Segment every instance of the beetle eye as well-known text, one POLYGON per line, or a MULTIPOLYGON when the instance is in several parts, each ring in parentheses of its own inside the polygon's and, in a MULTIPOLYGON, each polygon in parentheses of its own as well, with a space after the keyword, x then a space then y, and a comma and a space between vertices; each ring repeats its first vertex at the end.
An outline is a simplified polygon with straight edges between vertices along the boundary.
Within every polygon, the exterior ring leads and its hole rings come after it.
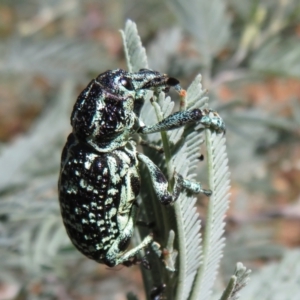
POLYGON ((132 83, 129 79, 124 79, 124 77, 121 81, 121 83, 126 89, 131 91, 134 90, 134 87, 132 83))

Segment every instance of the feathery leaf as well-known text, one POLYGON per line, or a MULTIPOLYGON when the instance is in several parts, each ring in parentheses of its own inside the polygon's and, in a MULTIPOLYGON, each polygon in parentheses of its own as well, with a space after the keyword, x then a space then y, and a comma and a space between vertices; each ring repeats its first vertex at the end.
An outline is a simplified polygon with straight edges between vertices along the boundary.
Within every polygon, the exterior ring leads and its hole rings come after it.
POLYGON ((139 69, 144 68, 148 68, 148 63, 145 49, 142 45, 141 40, 138 34, 136 24, 130 20, 129 19, 126 23, 124 32, 123 30, 120 31, 123 39, 124 49, 126 57, 128 69, 129 72, 137 72, 139 69))
MULTIPOLYGON (((59 140, 63 140, 65 136, 65 132, 63 132, 69 128, 69 112, 71 104, 67 101, 74 101, 74 83, 68 80, 66 80, 62 86, 60 94, 55 101, 46 115, 41 117, 36 126, 28 136, 20 138, 8 147, 3 149, 0 159, 0 164, 2 168, 6 170, 6 172, 0 172, 0 190, 16 183, 23 183, 28 180, 28 172, 24 171, 24 167, 34 156, 38 156, 45 149, 45 145, 55 145, 59 140)), ((54 157, 52 152, 50 157, 54 157)), ((60 150, 58 150, 60 156, 60 150)))
POLYGON ((212 59, 225 45, 228 41, 230 33, 230 27, 229 29, 230 22, 228 16, 226 15, 225 4, 223 0, 214 0, 210 1, 202 0, 190 0, 186 1, 180 0, 170 0, 169 2, 174 9, 175 12, 185 29, 189 31, 195 38, 198 43, 198 48, 203 58, 204 64, 210 65, 212 59))
POLYGON ((225 239, 222 236, 224 232, 224 219, 225 213, 228 207, 229 189, 229 175, 227 163, 228 163, 226 152, 225 139, 222 135, 218 135, 207 130, 206 131, 207 155, 209 179, 209 186, 213 193, 209 200, 207 221, 204 235, 203 248, 203 262, 198 271, 195 281, 191 297, 192 300, 196 300, 209 299, 212 291, 212 287, 215 280, 221 257, 225 239))
POLYGON ((298 248, 294 250, 287 250, 283 258, 280 262, 272 264, 262 268, 261 271, 251 276, 251 280, 247 286, 243 289, 242 294, 243 300, 260 299, 273 299, 271 300, 293 299, 297 300, 299 297, 300 266, 300 252, 298 248))
POLYGON ((80 79, 84 77, 82 70, 90 70, 97 72, 102 69, 108 68, 111 62, 100 58, 104 55, 104 50, 99 49, 98 43, 84 42, 77 40, 69 40, 58 38, 51 40, 34 40, 27 38, 18 40, 14 39, 6 41, 5 46, 0 50, 4 58, 0 63, 0 73, 19 73, 29 75, 41 74, 55 82, 67 78, 75 78, 80 79))
POLYGON ((247 269, 242 263, 237 263, 235 273, 231 278, 227 286, 220 299, 221 300, 238 300, 240 296, 239 291, 244 287, 245 287, 248 282, 250 278, 249 277, 251 270, 247 269))
POLYGON ((279 38, 274 38, 266 45, 258 51, 255 55, 252 61, 251 66, 252 69, 264 72, 271 73, 288 76, 293 76, 300 77, 300 44, 299 40, 295 39, 291 39, 283 40, 279 38))

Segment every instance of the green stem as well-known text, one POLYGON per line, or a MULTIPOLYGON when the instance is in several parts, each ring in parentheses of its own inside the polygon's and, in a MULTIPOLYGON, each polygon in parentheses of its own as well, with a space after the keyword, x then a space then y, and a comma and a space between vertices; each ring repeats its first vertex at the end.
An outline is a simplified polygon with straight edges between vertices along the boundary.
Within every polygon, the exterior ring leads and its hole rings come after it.
POLYGON ((230 299, 231 296, 237 282, 237 277, 233 275, 230 279, 230 280, 220 299, 221 300, 226 300, 230 299))
MULTIPOLYGON (((183 277, 185 273, 186 257, 185 249, 183 240, 184 240, 183 222, 181 210, 178 201, 173 204, 175 214, 176 226, 177 239, 178 251, 178 258, 179 262, 178 271, 178 279, 176 284, 177 288, 176 293, 176 299, 180 300, 182 297, 184 287, 183 285, 184 281, 183 277)), ((169 190, 172 191, 174 186, 173 171, 173 167, 171 163, 172 154, 171 153, 170 146, 166 132, 162 130, 161 134, 162 142, 165 155, 165 161, 167 169, 169 181, 169 190)), ((158 121, 162 121, 163 117, 160 106, 155 102, 153 102, 153 106, 154 106, 158 121)), ((173 289, 170 290, 173 292, 173 289)), ((173 295, 170 296, 173 297, 173 295)))
MULTIPOLYGON (((161 136, 164 152, 165 158, 165 162, 166 164, 169 182, 169 190, 172 191, 174 182, 173 181, 173 168, 171 162, 171 160, 172 156, 168 139, 167 134, 165 131, 161 131, 161 136)), ((154 102, 152 103, 156 113, 157 119, 159 122, 163 120, 163 117, 160 106, 159 105, 157 102, 154 102)))

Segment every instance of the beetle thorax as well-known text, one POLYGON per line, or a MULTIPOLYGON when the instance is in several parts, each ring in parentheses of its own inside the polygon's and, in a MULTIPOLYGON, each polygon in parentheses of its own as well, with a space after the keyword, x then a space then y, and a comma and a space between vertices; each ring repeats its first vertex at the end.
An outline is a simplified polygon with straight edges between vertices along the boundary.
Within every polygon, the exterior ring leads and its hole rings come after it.
POLYGON ((95 80, 93 80, 79 96, 73 110, 71 118, 71 124, 73 127, 73 133, 79 141, 90 144, 96 150, 100 152, 107 152, 125 145, 128 139, 130 130, 134 125, 136 117, 133 111, 134 105, 135 91, 128 90, 118 82, 122 81, 124 70, 117 70, 115 71, 109 71, 101 75, 95 80))

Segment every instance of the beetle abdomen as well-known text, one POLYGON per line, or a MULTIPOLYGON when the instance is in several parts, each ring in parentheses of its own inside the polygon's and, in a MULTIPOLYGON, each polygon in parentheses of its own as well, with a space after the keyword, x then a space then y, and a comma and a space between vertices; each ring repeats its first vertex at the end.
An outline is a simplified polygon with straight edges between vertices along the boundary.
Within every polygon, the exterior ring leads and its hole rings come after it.
POLYGON ((118 216, 124 213, 128 214, 140 189, 140 182, 137 167, 137 160, 135 152, 126 148, 115 150, 109 153, 97 153, 85 144, 77 142, 71 134, 65 147, 63 152, 61 176, 59 181, 60 201, 62 216, 68 234, 73 244, 85 255, 94 260, 101 262, 103 253, 106 253, 119 234, 120 230, 125 226, 127 221, 122 218, 122 223, 120 223, 118 216))

